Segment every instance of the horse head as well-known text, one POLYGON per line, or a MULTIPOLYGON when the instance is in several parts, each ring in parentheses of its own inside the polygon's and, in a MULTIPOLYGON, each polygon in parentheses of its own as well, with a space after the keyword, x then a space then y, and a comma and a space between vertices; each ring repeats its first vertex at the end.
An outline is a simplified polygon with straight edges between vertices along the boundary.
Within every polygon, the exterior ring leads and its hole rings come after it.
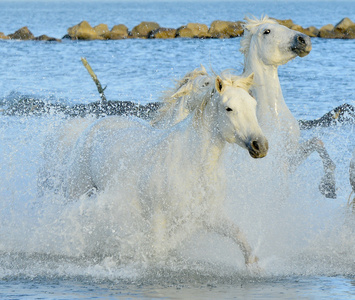
POLYGON ((261 59, 264 64, 269 65, 283 65, 297 56, 303 57, 309 54, 312 48, 311 43, 311 39, 306 35, 294 30, 292 30, 282 25, 278 24, 276 20, 271 19, 267 17, 265 17, 260 20, 255 19, 245 18, 247 22, 244 26, 244 36, 241 42, 241 47, 240 51, 244 54, 246 59, 250 54, 252 59, 258 58, 261 59))
POLYGON ((258 122, 256 115, 256 108, 257 102, 248 92, 253 82, 253 73, 249 77, 243 78, 235 76, 231 76, 223 79, 219 76, 216 77, 215 82, 218 116, 217 127, 224 139, 230 143, 235 143, 242 147, 247 149, 251 157, 256 158, 261 158, 267 155, 268 147, 268 142, 263 134, 258 122))

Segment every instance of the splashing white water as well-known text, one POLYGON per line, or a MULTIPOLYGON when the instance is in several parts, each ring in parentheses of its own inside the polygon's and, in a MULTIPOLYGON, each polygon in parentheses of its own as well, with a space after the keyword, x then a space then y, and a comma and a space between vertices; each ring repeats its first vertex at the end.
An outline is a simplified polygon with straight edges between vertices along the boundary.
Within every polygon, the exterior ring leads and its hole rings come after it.
MULTIPOLYGON (((1 150, 0 223, 0 277, 13 276, 90 276, 98 278, 123 278, 129 280, 137 277, 162 279, 207 276, 217 279, 231 276, 242 278, 250 276, 244 265, 243 257, 239 248, 229 240, 206 232, 197 232, 182 242, 183 236, 176 236, 177 246, 166 258, 150 261, 147 254, 150 246, 147 224, 142 220, 129 201, 129 191, 123 190, 119 195, 106 192, 83 196, 78 201, 68 202, 60 195, 48 192, 40 197, 37 193, 37 174, 42 164, 43 146, 49 133, 54 132, 62 120, 52 117, 44 119, 3 117, 0 121, 1 150)), ((235 161, 236 149, 232 144, 224 159, 227 169, 228 180, 226 186, 227 197, 225 205, 229 215, 245 233, 260 261, 262 272, 257 276, 302 275, 354 275, 354 217, 346 206, 347 197, 350 191, 347 171, 351 153, 354 146, 352 128, 339 128, 316 130, 312 133, 324 139, 332 157, 337 164, 338 200, 325 199, 319 192, 318 185, 322 172, 321 163, 315 155, 305 162, 288 180, 288 186, 272 186, 269 181, 284 174, 270 174, 269 169, 260 169, 261 162, 253 160, 245 153, 245 160, 253 163, 240 165, 235 161)), ((57 153, 51 153, 55 158, 57 153)))

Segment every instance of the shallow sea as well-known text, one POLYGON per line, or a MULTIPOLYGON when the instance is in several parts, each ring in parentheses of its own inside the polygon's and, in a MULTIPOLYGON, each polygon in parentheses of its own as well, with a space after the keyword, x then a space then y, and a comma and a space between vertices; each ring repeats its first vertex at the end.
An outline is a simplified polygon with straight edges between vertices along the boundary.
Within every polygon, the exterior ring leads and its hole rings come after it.
MULTIPOLYGON (((158 299, 162 298, 191 299, 353 299, 355 295, 355 219, 346 204, 351 190, 348 177, 349 160, 355 146, 353 125, 316 129, 303 132, 303 137, 317 136, 322 138, 336 164, 337 199, 326 199, 319 194, 317 187, 322 171, 319 159, 315 154, 294 174, 292 186, 283 204, 265 194, 265 199, 237 197, 233 188, 229 192, 227 208, 246 231, 257 251, 263 272, 253 276, 244 269, 238 248, 225 239, 200 233, 187 241, 168 260, 157 265, 139 261, 119 262, 114 255, 93 255, 91 246, 106 253, 119 251, 108 241, 115 240, 115 226, 101 221, 115 216, 94 211, 98 207, 91 203, 64 205, 58 199, 42 198, 37 195, 36 175, 42 161, 43 146, 47 137, 63 120, 61 116, 52 115, 42 117, 0 116, 0 299, 64 299, 125 298, 158 299), (89 234, 85 226, 107 229, 89 234), (92 223, 81 219, 88 216, 98 217, 92 223)), ((23 94, 44 100, 73 104, 93 102, 99 99, 96 88, 79 59, 86 57, 103 85, 107 85, 106 96, 112 100, 127 100, 143 103, 158 101, 162 91, 172 85, 174 80, 202 64, 218 72, 227 68, 234 68, 241 72, 243 60, 239 50, 240 38, 224 40, 175 39, 171 40, 68 41, 60 43, 0 41, 0 100, 14 101, 23 94)), ((281 19, 291 18, 294 22, 305 27, 313 25, 318 28, 329 23, 335 24, 346 16, 355 21, 355 1, 199 1, 195 2, 119 1, 48 1, 0 1, 0 31, 9 34, 26 25, 37 36, 42 34, 62 38, 68 28, 86 19, 93 26, 103 22, 111 26, 122 23, 131 29, 142 21, 156 21, 162 26, 176 28, 189 22, 200 22, 208 25, 214 20, 241 20, 248 14, 259 16, 264 14, 281 19)), ((304 58, 296 58, 278 70, 285 100, 296 118, 315 119, 342 103, 355 104, 355 40, 331 40, 312 38, 312 52, 304 58)))

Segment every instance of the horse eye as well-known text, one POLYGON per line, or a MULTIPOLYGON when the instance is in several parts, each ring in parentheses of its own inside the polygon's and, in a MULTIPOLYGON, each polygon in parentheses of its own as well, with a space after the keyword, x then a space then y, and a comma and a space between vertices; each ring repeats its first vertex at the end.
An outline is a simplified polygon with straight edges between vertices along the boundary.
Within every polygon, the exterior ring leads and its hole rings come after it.
POLYGON ((271 32, 270 29, 267 29, 262 33, 266 35, 270 33, 271 32))
POLYGON ((229 106, 228 108, 227 106, 226 111, 230 111, 228 112, 233 111, 229 106))

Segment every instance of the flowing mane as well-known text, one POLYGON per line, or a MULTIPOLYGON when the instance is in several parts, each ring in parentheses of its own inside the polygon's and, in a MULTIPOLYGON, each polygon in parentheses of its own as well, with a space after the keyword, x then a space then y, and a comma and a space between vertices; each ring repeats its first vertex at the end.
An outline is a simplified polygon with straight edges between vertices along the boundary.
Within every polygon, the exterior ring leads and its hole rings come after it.
POLYGON ((260 25, 265 24, 278 24, 276 20, 272 19, 271 19, 266 15, 261 17, 261 19, 257 19, 256 17, 248 18, 250 17, 245 17, 244 19, 247 23, 243 24, 244 32, 243 36, 240 42, 241 47, 240 48, 240 52, 247 56, 253 34, 255 34, 256 30, 260 25))
MULTIPOLYGON (((213 96, 215 92, 215 82, 217 75, 212 71, 212 75, 208 74, 204 66, 202 66, 185 75, 181 80, 177 81, 174 87, 166 92, 163 97, 163 105, 157 112, 151 123, 154 127, 155 126, 167 119, 171 126, 179 122, 192 112, 195 114, 195 120, 199 120, 203 114, 206 105, 213 96)), ((229 86, 242 88, 248 91, 251 84, 250 79, 238 76, 233 74, 233 69, 223 71, 220 75, 221 79, 229 86)))
POLYGON ((231 72, 234 70, 226 70, 221 73, 220 77, 230 85, 236 88, 241 88, 247 91, 249 91, 250 86, 253 85, 253 79, 249 77, 246 77, 235 75, 231 72))
POLYGON ((196 94, 200 89, 205 88, 208 84, 201 83, 201 86, 197 85, 195 81, 198 77, 204 76, 205 78, 209 76, 204 66, 201 65, 201 67, 196 69, 191 72, 187 73, 182 79, 178 80, 173 88, 166 91, 162 97, 163 106, 158 110, 155 116, 151 122, 153 126, 164 119, 172 116, 173 112, 180 103, 185 107, 183 108, 192 111, 191 107, 186 107, 194 101, 190 101, 193 95, 196 94))

